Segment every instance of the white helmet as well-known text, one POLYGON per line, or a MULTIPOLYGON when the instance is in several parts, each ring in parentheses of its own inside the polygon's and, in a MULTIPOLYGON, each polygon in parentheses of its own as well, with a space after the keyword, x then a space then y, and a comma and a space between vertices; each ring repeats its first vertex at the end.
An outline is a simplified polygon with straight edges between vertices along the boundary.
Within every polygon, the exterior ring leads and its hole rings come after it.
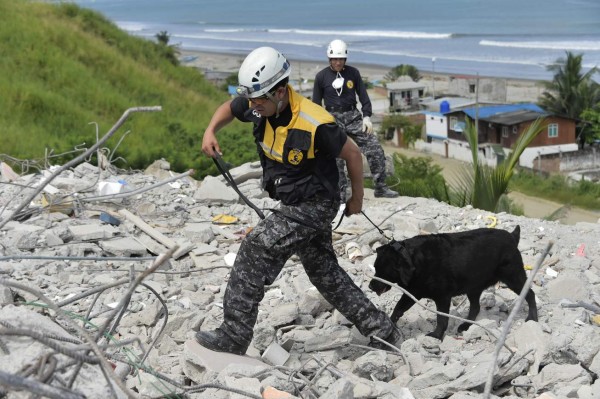
POLYGON ((330 42, 327 49, 327 54, 328 58, 347 58, 348 52, 346 43, 339 39, 337 39, 330 42))
POLYGON ((240 67, 238 74, 239 85, 236 91, 240 95, 249 98, 254 98, 259 97, 269 92, 271 88, 283 79, 289 76, 291 71, 290 64, 282 54, 273 48, 269 47, 261 47, 252 51, 245 59, 240 67))

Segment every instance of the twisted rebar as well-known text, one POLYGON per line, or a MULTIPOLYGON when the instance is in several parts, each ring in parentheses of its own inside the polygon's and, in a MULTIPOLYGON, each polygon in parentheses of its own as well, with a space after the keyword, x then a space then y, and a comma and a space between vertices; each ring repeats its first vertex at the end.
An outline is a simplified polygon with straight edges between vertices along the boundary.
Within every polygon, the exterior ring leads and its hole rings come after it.
POLYGON ((127 109, 111 129, 103 137, 103 138, 85 152, 58 168, 49 176, 30 194, 17 207, 12 214, 3 220, 0 220, 0 229, 6 225, 11 220, 22 210, 29 205, 34 198, 53 180, 64 171, 84 160, 88 155, 94 152, 109 139, 133 112, 149 112, 160 111, 162 108, 158 105, 153 107, 135 107, 127 109))

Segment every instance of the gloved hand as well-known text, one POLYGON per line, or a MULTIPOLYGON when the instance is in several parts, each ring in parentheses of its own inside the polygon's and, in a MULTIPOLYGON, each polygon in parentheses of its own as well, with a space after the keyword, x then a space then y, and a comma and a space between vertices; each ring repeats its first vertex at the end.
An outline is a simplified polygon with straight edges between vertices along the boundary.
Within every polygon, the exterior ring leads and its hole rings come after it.
POLYGON ((373 132, 373 126, 370 117, 367 116, 363 118, 363 131, 364 131, 369 134, 372 134, 373 132))

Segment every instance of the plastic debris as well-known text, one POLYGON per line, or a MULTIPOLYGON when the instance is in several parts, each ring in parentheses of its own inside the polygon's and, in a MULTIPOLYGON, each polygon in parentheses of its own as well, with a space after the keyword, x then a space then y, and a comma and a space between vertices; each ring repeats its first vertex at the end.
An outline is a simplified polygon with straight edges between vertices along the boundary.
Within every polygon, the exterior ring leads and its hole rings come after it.
POLYGON ((232 224, 237 223, 239 219, 237 217, 229 215, 224 214, 220 214, 215 216, 214 216, 212 220, 212 223, 217 224, 232 224))
POLYGON ((118 182, 113 182, 103 181, 98 183, 98 189, 99 195, 111 195, 120 193, 122 190, 124 185, 122 183, 118 182))
POLYGON ((104 222, 112 225, 117 226, 121 224, 121 221, 117 218, 105 212, 101 212, 99 219, 104 222))
POLYGON ((345 251, 351 261, 357 258, 362 258, 363 256, 362 252, 358 243, 354 242, 348 242, 350 243, 346 244, 345 251))
POLYGON ((224 256, 224 260, 227 266, 233 266, 237 255, 236 253, 232 253, 230 252, 224 256))
POLYGON ((546 275, 550 276, 551 277, 556 277, 558 276, 558 272, 553 269, 549 267, 546 270, 546 275))
POLYGON ((497 224, 497 218, 493 216, 486 216, 486 219, 490 220, 492 222, 485 227, 491 228, 494 228, 497 224))

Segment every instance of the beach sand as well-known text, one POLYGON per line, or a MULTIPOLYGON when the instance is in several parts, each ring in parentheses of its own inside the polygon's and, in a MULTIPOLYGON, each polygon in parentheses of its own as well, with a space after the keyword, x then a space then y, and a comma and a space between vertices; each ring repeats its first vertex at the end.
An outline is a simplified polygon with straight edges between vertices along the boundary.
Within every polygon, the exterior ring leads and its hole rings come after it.
MULTIPOLYGON (((192 61, 182 62, 183 65, 195 67, 203 71, 238 73, 237 72, 246 55, 195 51, 182 49, 180 56, 190 58, 195 57, 192 61)), ((542 82, 533 80, 498 78, 506 80, 506 101, 510 103, 515 102, 536 102, 544 89, 542 82)), ((317 72, 328 66, 328 62, 324 55, 323 60, 319 62, 290 59, 292 67, 291 79, 312 81, 317 72)), ((433 82, 432 76, 435 80, 435 90, 438 95, 447 94, 448 86, 451 78, 454 74, 437 73, 433 74, 429 71, 420 71, 422 78, 420 82, 426 86, 428 91, 432 90, 433 82)), ((363 78, 372 82, 382 80, 391 69, 390 67, 381 65, 354 63, 349 59, 348 64, 359 69, 363 78)))

